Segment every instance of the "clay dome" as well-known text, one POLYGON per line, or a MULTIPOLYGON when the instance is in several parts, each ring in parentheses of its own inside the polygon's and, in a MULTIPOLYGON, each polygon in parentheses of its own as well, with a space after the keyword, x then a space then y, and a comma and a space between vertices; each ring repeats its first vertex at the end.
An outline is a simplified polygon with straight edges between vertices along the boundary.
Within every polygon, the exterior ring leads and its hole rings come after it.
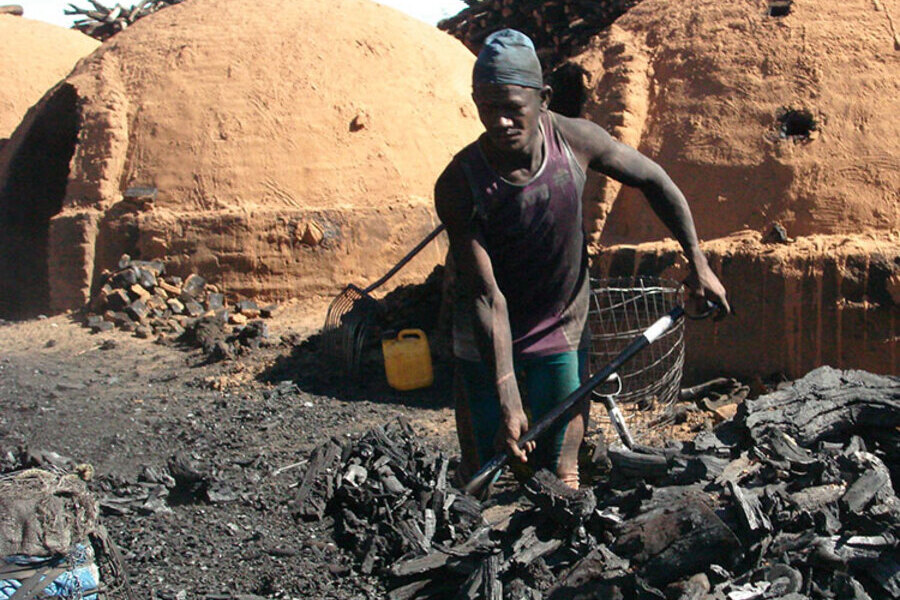
POLYGON ((45 23, 11 15, 0 15, 0 110, 0 139, 9 137, 19 124, 28 109, 40 99, 46 91, 69 73, 79 59, 87 55, 99 46, 99 42, 79 32, 45 23))
MULTIPOLYGON (((718 323, 691 323, 686 329, 685 377, 694 382, 725 373, 747 378, 777 374, 794 379, 823 364, 895 374, 898 368, 897 322, 900 315, 900 119, 900 47, 894 11, 887 3, 831 0, 760 1, 752 0, 644 0, 592 41, 590 47, 572 60, 588 77, 586 113, 615 137, 640 150, 663 166, 687 197, 710 264, 724 285, 736 314, 718 323)), ((688 274, 681 250, 653 214, 640 192, 592 175, 584 198, 595 241, 594 276, 658 275, 680 282, 688 274)))
MULTIPOLYGON (((620 18, 575 60, 591 75, 588 116, 660 163, 689 198, 701 237, 709 240, 747 229, 761 232, 773 222, 781 223, 791 236, 887 230, 900 226, 900 125, 900 42, 887 7, 878 3, 829 0, 782 2, 695 0, 680 2, 645 0, 620 18)), ((655 218, 648 218, 641 193, 595 182, 593 189, 602 202, 594 217, 604 243, 652 241, 667 235, 655 218)))
MULTIPOLYGON (((49 220, 46 293, 51 311, 82 305, 103 269, 112 266, 123 252, 137 258, 164 260, 173 273, 199 272, 230 294, 275 299, 333 292, 347 283, 373 281, 437 224, 431 201, 434 181, 454 153, 481 131, 470 97, 470 75, 474 57, 456 40, 433 27, 368 0, 257 2, 250 11, 241 0, 191 0, 153 14, 108 41, 45 97, 30 121, 23 124, 0 156, 0 217, 5 205, 7 228, 24 210, 9 207, 57 202, 36 210, 49 220), (39 182, 60 176, 33 161, 15 168, 30 155, 41 122, 77 114, 77 139, 71 148, 64 196, 51 201, 39 182)), ((439 246, 432 246, 405 274, 419 277, 443 257, 439 246)), ((7 249, 7 262, 31 260, 7 249)), ((45 292, 37 286, 31 300, 39 305, 45 292)))

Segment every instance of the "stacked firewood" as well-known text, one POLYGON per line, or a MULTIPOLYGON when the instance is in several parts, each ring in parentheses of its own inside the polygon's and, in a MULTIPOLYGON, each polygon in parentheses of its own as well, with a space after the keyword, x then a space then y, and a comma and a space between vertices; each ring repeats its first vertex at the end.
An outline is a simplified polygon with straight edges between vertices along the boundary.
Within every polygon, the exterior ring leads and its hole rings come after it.
POLYGON ((85 17, 74 22, 72 27, 98 40, 104 41, 126 28, 137 20, 168 6, 178 4, 184 0, 143 0, 127 8, 118 3, 112 7, 108 7, 96 0, 88 0, 93 7, 92 9, 79 7, 73 4, 69 4, 69 8, 65 10, 65 15, 78 15, 85 17))
POLYGON ((241 300, 232 306, 228 305, 224 294, 198 274, 192 274, 183 279, 174 275, 166 275, 164 262, 132 260, 127 254, 121 257, 115 271, 105 273, 103 284, 88 306, 85 324, 96 333, 106 332, 116 328, 134 333, 136 337, 178 341, 204 349, 210 359, 230 358, 246 347, 258 347, 268 336, 267 326, 258 319, 271 317, 277 309, 276 304, 260 308, 254 300, 241 300), (233 326, 233 331, 227 331, 227 326, 233 326))
POLYGON ((900 378, 822 367, 782 390, 745 402, 735 418, 687 443, 636 452, 610 448, 611 469, 598 485, 573 491, 545 470, 528 481, 516 511, 488 526, 472 512, 479 504, 445 485, 445 462, 429 459, 407 430, 399 438, 377 429, 354 446, 328 445, 318 450, 301 485, 301 505, 318 507, 302 513, 312 519, 329 512, 337 519, 336 540, 359 555, 363 571, 382 574, 394 600, 421 598, 644 598, 715 599, 900 598, 900 502, 892 484, 900 474, 900 378), (445 508, 465 501, 465 527, 453 530, 445 508))
POLYGON ((551 70, 584 47, 592 36, 608 26, 623 13, 640 2, 640 0, 483 0, 468 2, 470 6, 455 16, 441 21, 437 26, 459 39, 473 52, 477 52, 486 37, 491 33, 503 28, 515 28, 528 35, 534 42, 545 70, 551 70))

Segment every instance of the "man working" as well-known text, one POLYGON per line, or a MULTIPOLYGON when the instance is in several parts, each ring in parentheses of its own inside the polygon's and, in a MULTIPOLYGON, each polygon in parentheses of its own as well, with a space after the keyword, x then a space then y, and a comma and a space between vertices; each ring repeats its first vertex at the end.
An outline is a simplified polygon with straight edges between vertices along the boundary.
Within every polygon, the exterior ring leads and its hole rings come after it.
POLYGON ((590 289, 581 200, 587 167, 641 189, 654 211, 682 245, 691 269, 686 283, 693 297, 713 301, 725 315, 729 310, 724 289, 700 251, 693 221, 685 198, 661 167, 635 150, 613 140, 605 130, 587 120, 567 118, 548 110, 552 89, 543 84, 542 71, 530 38, 509 28, 488 36, 473 71, 473 98, 486 132, 456 155, 439 178, 435 190, 436 211, 447 228, 457 280, 453 332, 456 362, 457 426, 463 455, 462 476, 470 476, 499 449, 521 460, 551 469, 568 485, 578 487, 577 455, 587 423, 588 402, 570 419, 549 430, 539 442, 519 449, 516 442, 529 428, 516 375, 520 376, 532 418, 536 420, 576 389, 585 376, 589 335, 586 327, 590 289))

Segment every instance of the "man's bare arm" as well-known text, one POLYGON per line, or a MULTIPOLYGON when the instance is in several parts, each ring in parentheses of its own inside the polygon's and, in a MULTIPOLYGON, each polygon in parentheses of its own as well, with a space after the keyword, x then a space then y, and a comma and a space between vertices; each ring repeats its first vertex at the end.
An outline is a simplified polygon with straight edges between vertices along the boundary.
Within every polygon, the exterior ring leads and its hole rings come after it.
POLYGON ((517 441, 528 429, 514 372, 511 333, 506 301, 495 280, 490 259, 480 235, 471 223, 472 196, 460 175, 452 164, 440 177, 435 188, 435 203, 438 214, 447 229, 451 250, 459 276, 472 302, 476 340, 482 357, 491 365, 501 409, 502 422, 497 441, 498 445, 523 461, 527 460, 525 452, 517 447, 517 441))
POLYGON ((556 115, 556 120, 582 166, 601 172, 627 185, 639 188, 645 196, 653 210, 682 246, 691 269, 687 284, 694 296, 715 302, 723 308, 723 314, 731 312, 724 288, 710 268, 704 255, 700 249, 697 233, 687 200, 662 167, 636 150, 615 140, 602 127, 583 119, 570 119, 556 115))

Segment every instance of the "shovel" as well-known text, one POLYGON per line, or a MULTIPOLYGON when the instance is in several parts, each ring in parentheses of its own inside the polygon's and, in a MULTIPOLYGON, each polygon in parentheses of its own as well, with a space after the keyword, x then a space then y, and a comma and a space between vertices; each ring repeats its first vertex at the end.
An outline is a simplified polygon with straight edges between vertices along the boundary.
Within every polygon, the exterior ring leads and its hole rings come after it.
POLYGON ((348 284, 334 299, 329 306, 322 332, 325 352, 339 363, 345 372, 352 377, 358 377, 362 350, 365 345, 367 330, 380 312, 380 304, 369 294, 390 279, 446 228, 441 224, 432 231, 382 277, 365 288, 361 288, 353 284, 348 284))
MULTIPOLYGON (((536 423, 516 442, 520 449, 543 434, 548 429, 564 414, 594 391, 599 385, 609 380, 614 380, 618 369, 635 355, 658 339, 685 315, 685 309, 680 305, 673 308, 638 336, 604 367, 593 375, 536 423)), ((494 482, 499 475, 502 468, 508 461, 509 455, 504 452, 495 456, 480 469, 463 489, 466 493, 477 495, 486 485, 494 482)), ((616 415, 613 409, 618 409, 610 397, 610 403, 605 403, 617 428, 623 427, 629 443, 634 444, 620 414, 616 415)), ((702 314, 689 317, 695 319, 706 318, 718 309, 716 305, 709 303, 708 310, 702 314)))

